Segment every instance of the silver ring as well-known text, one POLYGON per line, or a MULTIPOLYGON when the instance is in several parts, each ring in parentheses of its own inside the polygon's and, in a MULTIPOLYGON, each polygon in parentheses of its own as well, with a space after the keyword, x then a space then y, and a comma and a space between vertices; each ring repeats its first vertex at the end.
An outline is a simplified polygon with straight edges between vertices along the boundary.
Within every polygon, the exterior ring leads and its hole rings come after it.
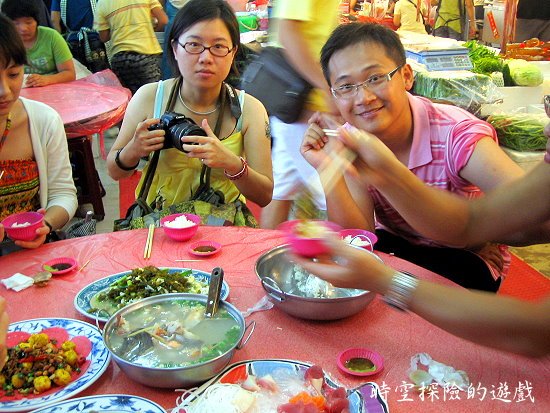
POLYGON ((202 158, 200 159, 201 163, 204 163, 204 159, 202 158))

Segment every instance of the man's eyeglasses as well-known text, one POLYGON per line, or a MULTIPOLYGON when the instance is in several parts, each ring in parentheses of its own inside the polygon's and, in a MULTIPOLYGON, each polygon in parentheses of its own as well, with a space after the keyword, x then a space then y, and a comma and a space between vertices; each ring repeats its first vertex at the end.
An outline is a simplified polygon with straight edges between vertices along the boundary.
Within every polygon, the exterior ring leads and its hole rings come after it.
POLYGON ((375 75, 370 77, 362 83, 356 84, 344 85, 340 87, 335 88, 331 88, 331 92, 335 98, 344 99, 349 99, 354 98, 357 94, 360 88, 366 88, 373 91, 381 90, 403 66, 403 63, 393 70, 386 74, 382 75, 375 75))
POLYGON ((208 50, 212 55, 219 57, 224 57, 228 55, 233 49, 228 47, 224 45, 218 44, 212 45, 214 46, 207 47, 200 43, 194 42, 187 42, 183 44, 178 41, 177 40, 178 44, 183 47, 185 51, 191 54, 201 54, 204 50, 208 50))

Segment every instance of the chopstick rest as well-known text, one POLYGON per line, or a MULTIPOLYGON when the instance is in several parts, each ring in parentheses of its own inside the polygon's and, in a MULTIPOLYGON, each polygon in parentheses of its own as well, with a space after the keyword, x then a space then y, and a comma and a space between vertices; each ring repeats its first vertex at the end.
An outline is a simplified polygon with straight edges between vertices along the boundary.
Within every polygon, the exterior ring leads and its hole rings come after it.
POLYGON ((4 285, 7 289, 11 289, 18 292, 31 286, 34 284, 34 279, 30 277, 24 275, 20 273, 16 273, 10 277, 0 280, 4 285))

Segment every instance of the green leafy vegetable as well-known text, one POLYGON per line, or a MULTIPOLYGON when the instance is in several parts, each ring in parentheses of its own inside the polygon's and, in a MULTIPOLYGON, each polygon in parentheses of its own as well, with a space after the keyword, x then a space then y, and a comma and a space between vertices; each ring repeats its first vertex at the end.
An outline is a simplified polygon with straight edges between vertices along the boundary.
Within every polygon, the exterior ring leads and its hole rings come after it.
POLYGON ((473 65, 472 71, 476 73, 485 74, 489 75, 493 72, 502 72, 503 68, 503 61, 496 53, 496 52, 481 44, 474 40, 470 40, 463 45, 469 49, 468 54, 473 65))
POLYGON ((167 269, 161 269, 151 266, 133 269, 130 274, 119 279, 112 283, 108 289, 97 294, 97 299, 99 302, 108 301, 114 304, 120 309, 129 303, 143 298, 168 293, 187 293, 204 294, 208 288, 208 283, 198 281, 193 277, 192 270, 180 272, 171 272, 167 269))
POLYGON ((496 130, 500 143, 505 146, 520 151, 528 151, 545 150, 547 139, 543 132, 545 126, 548 120, 545 114, 492 114, 487 120, 496 130))

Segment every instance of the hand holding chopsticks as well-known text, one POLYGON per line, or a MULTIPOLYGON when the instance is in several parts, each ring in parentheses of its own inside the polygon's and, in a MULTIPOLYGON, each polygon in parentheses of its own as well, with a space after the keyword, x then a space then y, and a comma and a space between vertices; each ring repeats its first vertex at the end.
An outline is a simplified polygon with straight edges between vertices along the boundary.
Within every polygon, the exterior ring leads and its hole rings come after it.
POLYGON ((149 259, 151 255, 153 241, 155 226, 154 224, 150 224, 149 226, 147 238, 144 251, 144 255, 143 258, 145 259, 149 259))

